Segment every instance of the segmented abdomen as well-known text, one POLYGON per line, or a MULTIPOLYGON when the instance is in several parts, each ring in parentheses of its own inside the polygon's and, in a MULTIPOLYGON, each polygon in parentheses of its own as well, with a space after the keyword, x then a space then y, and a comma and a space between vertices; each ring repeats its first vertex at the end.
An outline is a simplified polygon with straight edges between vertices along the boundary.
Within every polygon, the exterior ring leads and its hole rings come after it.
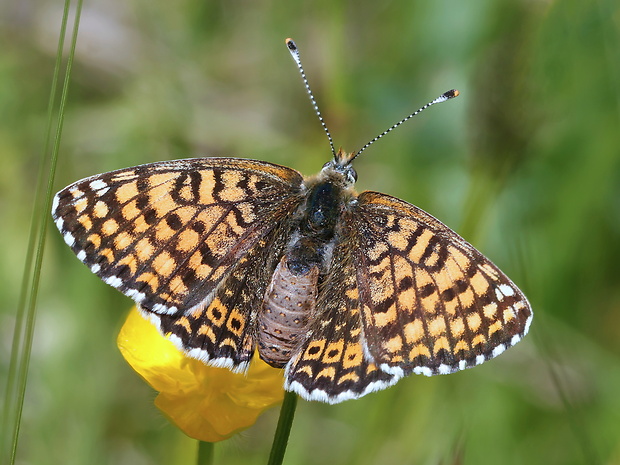
POLYGON ((301 341, 306 332, 309 318, 316 304, 317 288, 319 270, 317 266, 313 266, 304 274, 296 275, 291 272, 286 263, 288 258, 284 256, 276 268, 265 294, 263 306, 258 323, 258 346, 259 354, 264 361, 275 367, 282 367, 288 362, 292 355, 292 351, 301 341))

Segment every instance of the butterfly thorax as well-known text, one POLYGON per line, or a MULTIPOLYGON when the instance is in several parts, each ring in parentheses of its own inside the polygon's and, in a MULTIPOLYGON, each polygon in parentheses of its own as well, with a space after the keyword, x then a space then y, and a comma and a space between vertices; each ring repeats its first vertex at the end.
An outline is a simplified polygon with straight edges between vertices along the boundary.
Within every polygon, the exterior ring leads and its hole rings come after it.
POLYGON ((334 245, 338 239, 341 216, 356 195, 351 187, 352 183, 340 173, 335 173, 326 167, 317 177, 306 179, 305 184, 307 194, 296 215, 296 225, 286 250, 275 270, 265 294, 262 311, 259 318, 258 350, 261 358, 273 366, 282 367, 288 362, 298 345, 304 341, 299 338, 307 333, 309 322, 314 313, 320 282, 329 271, 334 245))

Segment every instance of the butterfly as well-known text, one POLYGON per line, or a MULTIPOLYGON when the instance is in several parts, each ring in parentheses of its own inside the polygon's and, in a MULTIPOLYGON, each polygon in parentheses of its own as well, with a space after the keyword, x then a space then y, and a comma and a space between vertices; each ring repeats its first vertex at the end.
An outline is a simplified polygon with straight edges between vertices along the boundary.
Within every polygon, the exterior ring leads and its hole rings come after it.
POLYGON ((306 177, 290 168, 256 160, 233 158, 200 158, 152 163, 88 177, 65 188, 55 195, 52 214, 56 225, 77 257, 105 282, 133 299, 146 317, 187 354, 210 365, 245 372, 255 351, 270 365, 284 369, 284 387, 308 400, 336 403, 385 388, 412 373, 427 375, 446 374, 481 364, 516 344, 527 333, 533 314, 526 297, 504 273, 456 233, 424 211, 404 201, 382 193, 366 191, 358 194, 354 189, 357 175, 351 163, 366 147, 424 109, 457 96, 459 91, 449 91, 381 134, 354 154, 335 149, 307 82, 294 41, 287 39, 288 47, 299 68, 307 90, 332 147, 333 157, 316 176, 306 177))

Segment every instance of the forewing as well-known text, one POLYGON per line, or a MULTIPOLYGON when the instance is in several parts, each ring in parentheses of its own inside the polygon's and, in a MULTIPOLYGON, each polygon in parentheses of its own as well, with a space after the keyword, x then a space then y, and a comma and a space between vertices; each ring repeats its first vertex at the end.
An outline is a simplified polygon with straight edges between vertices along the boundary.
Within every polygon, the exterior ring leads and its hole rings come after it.
POLYGON ((519 341, 527 331, 533 314, 525 296, 498 268, 456 233, 427 213, 401 200, 380 193, 364 192, 359 196, 352 215, 352 229, 356 235, 355 261, 364 333, 368 351, 377 365, 386 372, 401 376, 412 372, 428 375, 445 374, 476 365, 496 356, 519 341))
POLYGON ((207 305, 213 298, 218 285, 230 272, 233 266, 263 237, 295 210, 300 201, 301 174, 291 169, 259 161, 229 158, 204 158, 155 163, 106 173, 81 180, 60 191, 54 199, 53 217, 66 242, 83 262, 102 279, 136 301, 144 310, 164 314, 190 313, 207 305))
POLYGON ((285 389, 295 392, 305 399, 321 401, 334 404, 345 400, 358 398, 370 392, 386 388, 398 380, 399 376, 382 371, 371 361, 365 352, 365 344, 361 321, 359 296, 357 288, 356 274, 351 255, 353 243, 345 240, 336 247, 333 254, 334 259, 328 275, 319 292, 315 314, 312 318, 313 322, 306 339, 287 365, 285 371, 285 389))

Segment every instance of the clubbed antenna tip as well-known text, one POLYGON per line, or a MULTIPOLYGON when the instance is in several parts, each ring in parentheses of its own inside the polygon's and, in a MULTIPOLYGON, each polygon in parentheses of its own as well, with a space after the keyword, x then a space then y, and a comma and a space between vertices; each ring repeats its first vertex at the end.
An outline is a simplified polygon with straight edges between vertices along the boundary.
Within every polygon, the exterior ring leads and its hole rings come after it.
POLYGON ((435 104, 444 102, 457 96, 461 93, 457 90, 453 89, 445 92, 435 99, 422 107, 413 113, 404 118, 400 121, 393 125, 385 131, 374 138, 366 144, 359 150, 355 153, 347 160, 347 163, 350 163, 356 158, 367 148, 375 142, 407 121, 413 117, 417 115, 429 107, 435 104))

